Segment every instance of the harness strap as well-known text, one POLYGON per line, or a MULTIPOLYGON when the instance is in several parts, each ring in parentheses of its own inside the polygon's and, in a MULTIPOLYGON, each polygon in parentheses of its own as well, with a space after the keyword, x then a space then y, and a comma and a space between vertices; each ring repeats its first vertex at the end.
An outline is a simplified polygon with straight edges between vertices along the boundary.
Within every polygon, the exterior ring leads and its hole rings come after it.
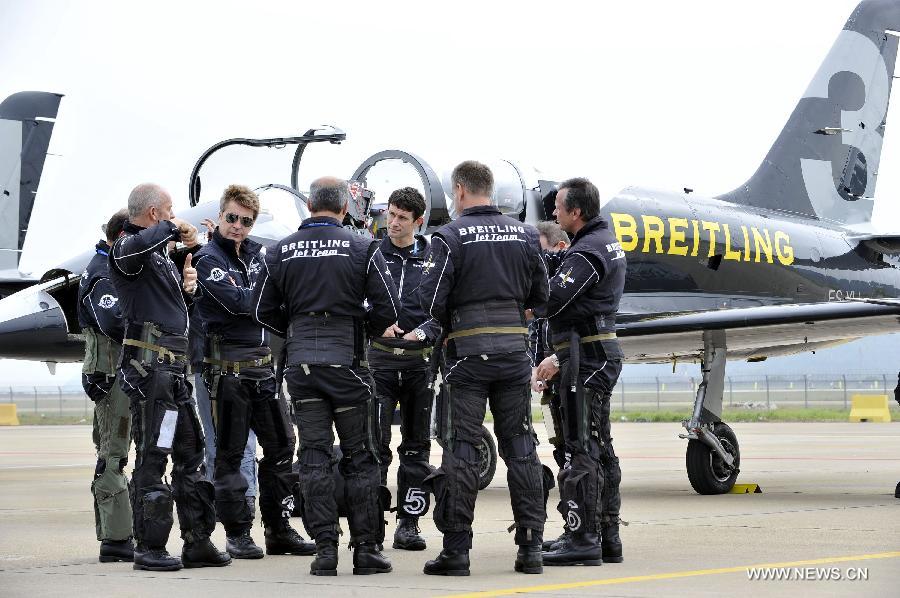
MULTIPOLYGON (((582 345, 604 340, 613 340, 617 338, 616 333, 602 333, 581 338, 580 344, 582 345)), ((562 350, 569 347, 571 343, 568 340, 555 346, 556 350, 562 350)))
POLYGON ((483 334, 527 334, 528 330, 527 327, 480 327, 470 329, 452 332, 446 336, 448 340, 483 334))
POLYGON ((241 368, 260 367, 268 364, 272 362, 272 355, 265 356, 267 357, 254 360, 238 361, 230 361, 207 357, 203 358, 203 362, 209 364, 218 366, 223 369, 232 369, 236 374, 240 372, 241 368))
POLYGON ((400 356, 405 355, 423 356, 424 357, 430 355, 433 350, 432 346, 421 349, 410 349, 390 347, 374 341, 370 344, 374 349, 400 356))
POLYGON ((132 346, 146 350, 159 355, 159 359, 167 358, 171 361, 186 361, 186 356, 178 354, 164 347, 150 343, 128 338, 124 338, 123 341, 123 345, 132 346))

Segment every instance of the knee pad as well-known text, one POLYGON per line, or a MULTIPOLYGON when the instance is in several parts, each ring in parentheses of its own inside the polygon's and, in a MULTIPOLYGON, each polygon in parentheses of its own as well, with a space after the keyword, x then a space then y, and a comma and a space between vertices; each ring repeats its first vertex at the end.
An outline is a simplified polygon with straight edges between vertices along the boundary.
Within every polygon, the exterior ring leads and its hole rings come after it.
POLYGON ((313 467, 322 466, 330 463, 332 457, 329 450, 318 447, 309 446, 311 447, 301 447, 299 458, 299 463, 303 466, 313 467))
POLYGON ((508 439, 504 444, 504 454, 509 457, 514 458, 524 458, 529 456, 535 452, 535 444, 534 437, 530 434, 521 434, 508 439))
POLYGON ((460 440, 456 440, 454 443, 453 455, 457 458, 465 461, 474 462, 480 460, 480 452, 474 445, 466 441, 460 440))
POLYGON ((146 488, 144 494, 139 498, 140 504, 140 512, 136 513, 135 532, 138 537, 139 542, 143 543, 150 547, 165 547, 169 534, 174 523, 173 512, 174 497, 171 488, 166 484, 157 484, 146 488))

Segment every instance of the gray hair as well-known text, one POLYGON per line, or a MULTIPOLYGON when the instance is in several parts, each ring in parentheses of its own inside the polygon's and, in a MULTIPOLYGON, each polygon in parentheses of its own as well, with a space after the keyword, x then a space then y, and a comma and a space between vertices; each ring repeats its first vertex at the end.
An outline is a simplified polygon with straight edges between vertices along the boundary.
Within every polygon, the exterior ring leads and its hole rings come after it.
POLYGON ((451 181, 454 187, 459 184, 470 193, 474 195, 490 197, 493 193, 494 181, 493 175, 489 167, 479 162, 472 160, 462 162, 452 170, 451 181))
POLYGON ((135 187, 131 192, 128 198, 128 214, 131 219, 139 218, 145 214, 151 206, 159 208, 163 200, 169 194, 160 186, 153 183, 142 183, 135 187))
POLYGON ((557 222, 553 221, 542 221, 537 223, 536 227, 540 235, 545 237, 550 247, 555 247, 561 242, 568 246, 570 243, 570 239, 557 222))
POLYGON ((339 214, 345 210, 349 203, 351 196, 348 183, 344 180, 333 177, 322 177, 312 182, 310 189, 310 194, 308 205, 311 212, 328 212, 339 214))

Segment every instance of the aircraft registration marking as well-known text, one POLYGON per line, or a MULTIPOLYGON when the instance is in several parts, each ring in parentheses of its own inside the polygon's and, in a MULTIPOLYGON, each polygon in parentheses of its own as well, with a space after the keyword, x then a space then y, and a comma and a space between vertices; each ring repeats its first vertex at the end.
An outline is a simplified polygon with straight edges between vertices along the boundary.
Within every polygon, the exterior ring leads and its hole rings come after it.
POLYGON ((609 585, 615 585, 645 581, 652 581, 731 573, 745 572, 752 569, 806 567, 816 565, 878 559, 896 558, 900 557, 900 551, 805 560, 800 561, 776 563, 769 563, 710 569, 686 571, 583 581, 566 583, 528 586, 462 594, 451 594, 455 598, 483 598, 524 593, 531 593, 609 585))
POLYGON ((640 229, 635 215, 625 213, 611 213, 614 231, 624 251, 639 251, 643 253, 682 256, 699 256, 701 243, 707 246, 706 257, 712 257, 718 253, 722 253, 723 259, 733 261, 774 263, 776 259, 782 265, 791 265, 794 261, 794 251, 788 234, 780 230, 770 232, 768 228, 740 225, 740 233, 733 231, 728 223, 673 217, 665 219, 652 215, 640 214, 641 224, 640 229), (689 240, 687 234, 689 226, 692 233, 689 240))

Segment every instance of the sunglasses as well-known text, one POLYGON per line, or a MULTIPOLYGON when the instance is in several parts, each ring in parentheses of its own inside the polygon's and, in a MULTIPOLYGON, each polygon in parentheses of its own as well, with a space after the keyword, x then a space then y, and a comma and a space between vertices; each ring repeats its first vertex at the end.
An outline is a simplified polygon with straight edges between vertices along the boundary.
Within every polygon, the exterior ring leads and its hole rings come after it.
POLYGON ((232 213, 225 213, 225 219, 228 224, 233 224, 239 221, 244 227, 249 228, 253 226, 255 219, 250 217, 241 217, 236 214, 232 213))

